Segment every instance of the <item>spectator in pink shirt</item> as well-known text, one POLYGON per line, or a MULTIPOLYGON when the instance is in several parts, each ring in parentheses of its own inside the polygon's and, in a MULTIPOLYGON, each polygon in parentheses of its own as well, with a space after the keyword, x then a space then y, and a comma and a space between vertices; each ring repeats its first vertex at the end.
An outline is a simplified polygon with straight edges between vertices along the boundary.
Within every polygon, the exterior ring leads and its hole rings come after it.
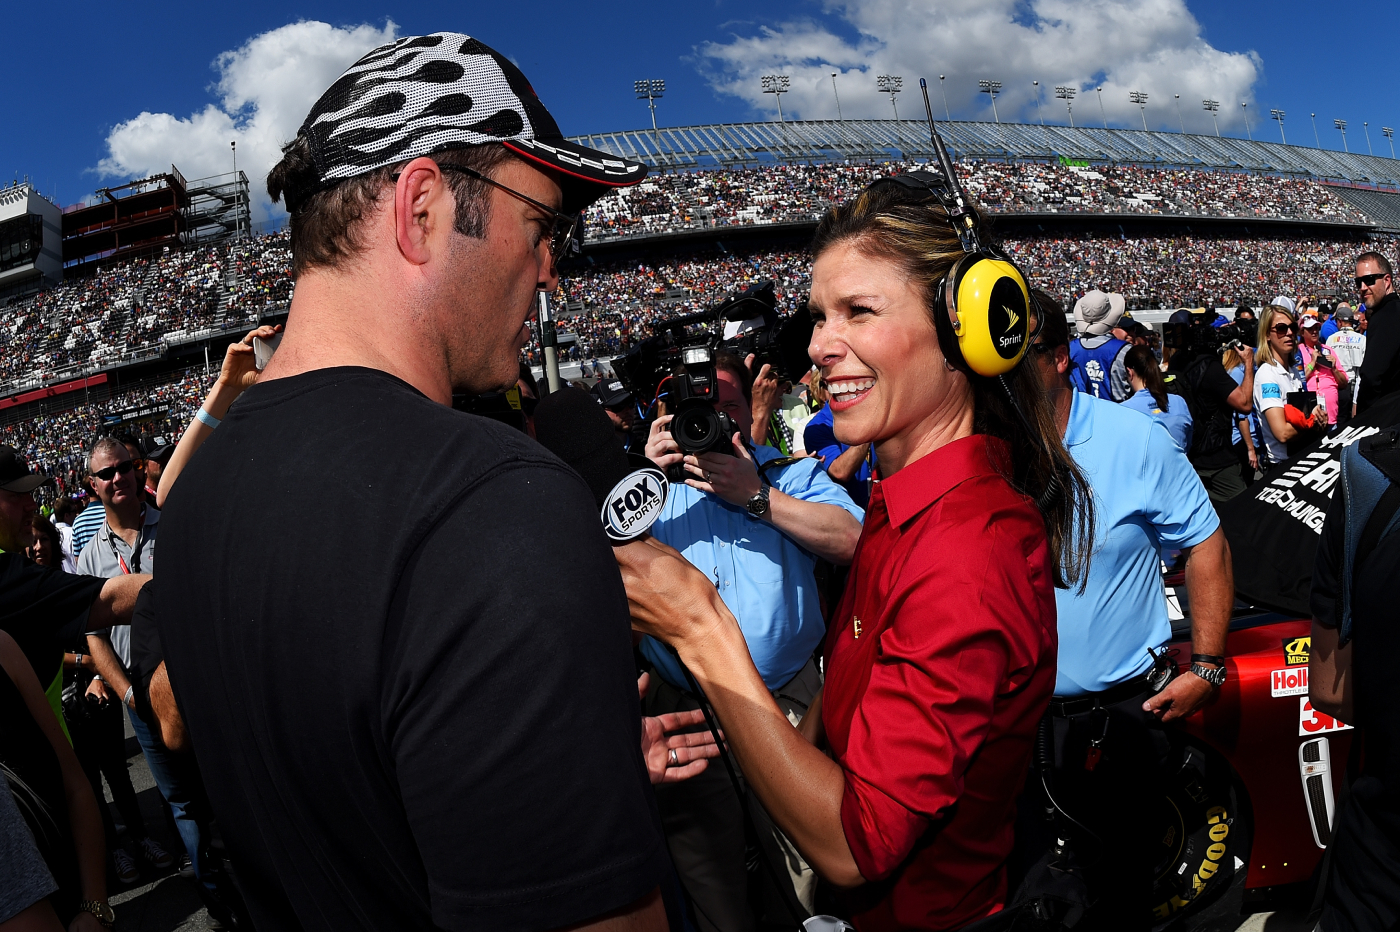
POLYGON ((1339 365, 1335 352, 1320 341, 1320 322, 1316 316, 1304 316, 1301 321, 1303 341, 1299 349, 1303 362, 1307 388, 1317 393, 1319 401, 1325 407, 1329 426, 1336 424, 1338 413, 1339 386, 1347 384, 1347 376, 1344 368, 1339 365))

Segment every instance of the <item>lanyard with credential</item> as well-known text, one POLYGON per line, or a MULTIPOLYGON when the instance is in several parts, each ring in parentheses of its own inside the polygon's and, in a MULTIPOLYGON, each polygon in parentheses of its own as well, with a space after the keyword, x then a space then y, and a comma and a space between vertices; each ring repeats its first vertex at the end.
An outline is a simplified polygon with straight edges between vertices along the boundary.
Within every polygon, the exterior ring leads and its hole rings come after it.
POLYGON ((129 575, 140 570, 140 553, 144 535, 144 520, 146 507, 143 503, 140 515, 141 522, 133 552, 132 564, 137 568, 134 572, 117 550, 111 539, 112 533, 109 523, 107 542, 124 575, 129 575))

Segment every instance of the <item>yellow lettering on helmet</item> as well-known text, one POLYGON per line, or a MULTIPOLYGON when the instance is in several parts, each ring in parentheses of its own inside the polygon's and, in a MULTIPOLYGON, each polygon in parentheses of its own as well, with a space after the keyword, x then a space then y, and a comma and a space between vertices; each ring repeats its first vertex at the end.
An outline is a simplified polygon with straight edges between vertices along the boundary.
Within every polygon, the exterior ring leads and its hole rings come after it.
POLYGON ((1230 826, 1225 823, 1214 823, 1209 830, 1209 837, 1214 842, 1224 841, 1229 834, 1230 826))
POLYGON ((1218 861, 1222 859, 1226 852, 1226 846, 1222 843, 1216 843, 1208 847, 1206 853, 1207 858, 1213 861, 1218 861))

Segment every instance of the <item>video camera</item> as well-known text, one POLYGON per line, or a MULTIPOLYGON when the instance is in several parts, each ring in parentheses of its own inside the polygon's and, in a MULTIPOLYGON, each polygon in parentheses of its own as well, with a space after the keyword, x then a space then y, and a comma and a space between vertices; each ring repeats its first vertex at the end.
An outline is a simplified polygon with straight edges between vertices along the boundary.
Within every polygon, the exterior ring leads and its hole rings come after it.
POLYGON ((1256 339, 1255 329, 1250 322, 1240 321, 1217 327, 1206 321, 1187 323, 1168 323, 1163 325, 1163 347, 1190 355, 1205 353, 1222 353, 1227 349, 1240 349, 1247 346, 1254 347, 1256 339))
POLYGON ((805 310, 784 319, 776 313, 775 283, 770 280, 755 284, 717 304, 713 309, 667 321, 665 332, 651 337, 611 363, 621 382, 637 398, 662 400, 673 417, 669 428, 680 450, 689 456, 709 452, 733 454, 730 440, 737 427, 727 414, 716 410, 718 378, 714 362, 716 354, 729 351, 743 359, 753 353, 756 370, 767 363, 779 379, 788 379, 810 367, 806 351, 813 325, 805 310))

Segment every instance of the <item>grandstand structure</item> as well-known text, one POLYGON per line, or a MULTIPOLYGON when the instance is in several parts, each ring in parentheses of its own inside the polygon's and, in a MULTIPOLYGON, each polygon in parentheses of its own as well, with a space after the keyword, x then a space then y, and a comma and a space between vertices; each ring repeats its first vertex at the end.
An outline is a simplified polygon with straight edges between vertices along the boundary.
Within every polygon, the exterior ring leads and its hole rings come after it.
MULTIPOLYGON (((1313 180, 1337 186, 1341 197, 1359 206, 1380 228, 1400 230, 1400 159, 1225 137, 1143 130, 964 121, 937 121, 938 129, 955 160, 983 159, 1126 165, 1168 169, 1189 169, 1261 173, 1313 180)), ((650 165, 658 171, 751 167, 787 163, 922 161, 935 159, 927 122, 920 120, 823 120, 809 121, 734 123, 598 133, 570 137, 574 142, 650 165)))

